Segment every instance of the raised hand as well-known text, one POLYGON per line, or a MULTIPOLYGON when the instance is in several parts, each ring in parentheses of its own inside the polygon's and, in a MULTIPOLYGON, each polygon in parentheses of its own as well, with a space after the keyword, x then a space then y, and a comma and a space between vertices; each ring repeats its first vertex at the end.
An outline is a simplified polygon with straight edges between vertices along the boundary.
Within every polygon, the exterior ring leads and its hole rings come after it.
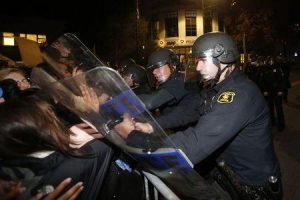
POLYGON ((54 190, 45 197, 43 198, 44 194, 40 193, 29 199, 32 200, 55 200, 53 199, 62 200, 74 200, 78 197, 80 193, 83 189, 83 184, 84 183, 80 182, 77 183, 64 193, 59 196, 59 195, 68 184, 70 184, 71 180, 71 178, 66 178, 68 179, 63 180, 54 190))
POLYGON ((148 124, 150 123, 145 123, 137 122, 135 124, 135 130, 140 131, 144 133, 149 133, 147 134, 153 133, 154 130, 153 129, 152 125, 148 124))
POLYGON ((70 130, 73 134, 70 135, 71 140, 73 144, 70 144, 71 147, 75 148, 79 148, 86 144, 88 142, 94 139, 104 138, 102 137, 104 136, 100 133, 98 131, 95 127, 92 127, 86 123, 80 123, 82 124, 78 124, 71 127, 70 130))
POLYGON ((8 181, 0 179, 0 199, 3 200, 8 200, 13 199, 17 197, 23 192, 27 189, 20 183, 17 183, 13 181, 8 181))

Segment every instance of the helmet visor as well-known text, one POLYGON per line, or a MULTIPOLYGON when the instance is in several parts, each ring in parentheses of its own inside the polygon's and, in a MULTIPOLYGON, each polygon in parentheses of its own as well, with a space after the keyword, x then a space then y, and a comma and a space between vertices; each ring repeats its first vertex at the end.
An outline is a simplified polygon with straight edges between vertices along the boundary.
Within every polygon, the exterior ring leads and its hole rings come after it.
POLYGON ((200 52, 194 52, 190 55, 196 58, 202 58, 209 57, 213 57, 213 50, 212 49, 208 49, 208 50, 200 52))

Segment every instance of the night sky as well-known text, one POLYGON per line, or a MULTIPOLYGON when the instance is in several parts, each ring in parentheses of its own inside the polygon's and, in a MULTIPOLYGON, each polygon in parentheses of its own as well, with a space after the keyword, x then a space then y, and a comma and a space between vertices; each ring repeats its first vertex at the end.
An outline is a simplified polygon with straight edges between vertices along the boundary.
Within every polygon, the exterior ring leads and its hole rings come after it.
POLYGON ((7 6, 12 9, 1 10, 1 14, 7 14, 17 16, 32 17, 36 17, 48 19, 58 19, 71 20, 75 18, 83 18, 81 19, 91 18, 99 16, 101 17, 107 15, 113 14, 117 14, 121 15, 128 11, 130 7, 134 8, 135 4, 135 0, 124 0, 96 1, 86 0, 75 2, 69 2, 53 0, 46 1, 41 1, 37 3, 22 1, 19 2, 9 1, 6 2, 7 6))
MULTIPOLYGON (((0 13, 0 17, 7 15, 8 16, 12 16, 28 18, 34 18, 52 20, 62 20, 66 22, 66 24, 64 32, 72 32, 79 36, 90 47, 94 47, 96 35, 100 38, 107 38, 106 32, 108 25, 117 23, 127 15, 130 13, 134 13, 136 9, 136 0, 117 0, 97 1, 85 0, 77 2, 69 2, 54 0, 49 0, 47 1, 33 2, 23 1, 19 2, 13 1, 6 1, 8 9, 2 9, 0 13)), ((235 10, 241 9, 248 10, 253 12, 265 10, 271 10, 273 14, 272 20, 275 25, 274 27, 279 33, 289 39, 288 33, 295 27, 296 36, 300 35, 300 26, 296 27, 296 23, 300 25, 300 14, 299 10, 300 6, 300 0, 206 0, 205 1, 214 2, 218 5, 220 10, 224 10, 229 14, 235 10), (236 2, 234 7, 229 6, 234 2, 236 2)), ((100 47, 102 48, 106 41, 98 41, 100 47)), ((152 1, 150 0, 139 0, 139 4, 143 5, 143 1, 152 1)), ((143 12, 141 11, 141 16, 143 16, 143 12)), ((177 0, 173 0, 175 4, 177 0)), ((2 18, 2 22, 6 19, 2 18)))
MULTIPOLYGON (((60 19, 67 20, 70 24, 74 24, 83 22, 92 26, 93 23, 105 23, 107 16, 112 16, 121 17, 127 13, 135 9, 135 0, 121 0, 97 1, 85 0, 77 2, 69 2, 54 0, 50 0, 46 1, 34 2, 23 1, 19 2, 11 1, 5 1, 11 9, 2 9, 0 15, 7 14, 13 16, 19 16, 49 19, 60 19)), ((300 14, 299 10, 300 6, 300 1, 296 0, 205 0, 208 1, 215 1, 229 5, 232 2, 236 2, 235 6, 241 8, 248 9, 254 11, 267 8, 273 10, 276 17, 275 19, 280 21, 280 23, 300 23, 300 14)), ((141 5, 144 0, 139 0, 141 5)))

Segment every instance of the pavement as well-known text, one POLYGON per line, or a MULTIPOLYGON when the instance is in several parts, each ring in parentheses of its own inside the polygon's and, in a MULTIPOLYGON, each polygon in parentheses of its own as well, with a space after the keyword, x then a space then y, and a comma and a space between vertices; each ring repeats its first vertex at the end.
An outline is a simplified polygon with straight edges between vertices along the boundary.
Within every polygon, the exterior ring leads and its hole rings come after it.
POLYGON ((289 91, 288 102, 283 105, 284 112, 285 116, 286 125, 286 129, 282 132, 278 132, 274 126, 272 131, 274 138, 274 145, 276 153, 280 163, 282 175, 283 187, 283 200, 300 200, 300 64, 292 67, 290 78, 292 85, 289 91))

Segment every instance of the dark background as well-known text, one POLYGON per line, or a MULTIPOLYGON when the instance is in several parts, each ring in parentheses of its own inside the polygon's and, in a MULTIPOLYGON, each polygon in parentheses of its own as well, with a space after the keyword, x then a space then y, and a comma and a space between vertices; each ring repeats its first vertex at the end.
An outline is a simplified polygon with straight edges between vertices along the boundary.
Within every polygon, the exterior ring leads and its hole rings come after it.
MULTIPOLYGON (((85 0, 78 2, 49 0, 47 1, 34 1, 28 2, 6 1, 0 13, 0 28, 6 28, 2 31, 14 31, 22 26, 22 31, 32 32, 36 32, 41 29, 36 25, 30 27, 30 20, 35 21, 40 20, 44 27, 49 24, 50 29, 44 29, 50 42, 63 33, 70 32, 75 34, 90 48, 96 48, 96 53, 105 60, 112 60, 116 62, 122 57, 144 57, 136 49, 136 0, 123 0, 95 1, 85 0), (27 20, 20 24, 14 26, 14 22, 21 19, 27 20), (53 28, 53 24, 57 23, 58 20, 62 23, 53 28)), ((204 0, 205 2, 214 4, 225 21, 226 31, 234 37, 242 45, 241 39, 243 34, 247 34, 246 36, 248 51, 254 51, 260 54, 277 54, 283 51, 283 53, 289 55, 300 48, 299 42, 300 30, 300 1, 294 0, 204 0)), ((147 0, 139 0, 140 15, 142 19, 146 9, 143 6, 147 0)), ((138 40, 141 44, 146 38, 138 40)), ((176 5, 178 0, 171 1, 176 5)))

